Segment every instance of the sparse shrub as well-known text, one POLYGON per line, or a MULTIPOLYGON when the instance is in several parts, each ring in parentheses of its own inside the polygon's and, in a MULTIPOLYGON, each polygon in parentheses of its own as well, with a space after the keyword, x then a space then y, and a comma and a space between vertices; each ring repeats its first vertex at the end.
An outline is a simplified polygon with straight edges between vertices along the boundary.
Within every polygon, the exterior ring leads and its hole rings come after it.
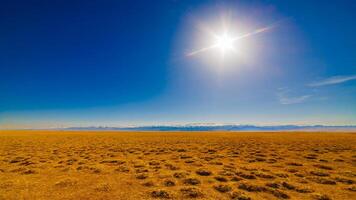
POLYGON ((143 168, 139 168, 134 171, 137 173, 145 173, 149 171, 148 169, 143 168))
POLYGON ((320 162, 328 162, 328 160, 323 159, 319 159, 320 162))
POLYGON ((352 187, 348 187, 347 190, 351 191, 356 192, 356 186, 350 186, 352 187))
POLYGON ((277 183, 266 183, 265 185, 272 188, 278 188, 281 186, 277 183))
POLYGON ((324 194, 314 194, 312 195, 313 199, 318 200, 330 200, 332 199, 328 196, 324 194))
POLYGON ((314 182, 321 184, 332 185, 336 185, 336 182, 333 180, 328 179, 319 177, 315 178, 310 179, 314 182))
POLYGON ((166 164, 164 165, 168 168, 166 169, 173 170, 179 170, 180 168, 171 164, 166 164))
POLYGON ((35 164, 35 163, 27 160, 22 162, 18 165, 24 166, 27 166, 35 164))
POLYGON ((254 172, 255 176, 262 178, 269 179, 274 179, 275 177, 273 175, 262 173, 255 173, 254 172))
POLYGON ((149 165, 153 166, 160 165, 160 163, 156 161, 151 161, 150 160, 149 165))
POLYGON ((171 198, 171 196, 167 191, 163 190, 156 190, 158 191, 153 191, 151 192, 151 196, 154 198, 162 198, 167 199, 171 198))
POLYGON ((305 176, 303 174, 299 173, 295 173, 294 175, 298 177, 304 178, 303 177, 305 176))
POLYGON ((245 179, 256 179, 255 175, 251 174, 247 174, 242 172, 238 172, 235 174, 245 179))
POLYGON ((287 169, 287 171, 291 173, 295 173, 299 171, 296 169, 287 169))
POLYGON ((335 177, 334 180, 338 182, 340 182, 346 184, 353 184, 356 182, 354 181, 353 180, 340 177, 335 177))
POLYGON ((146 187, 151 187, 155 185, 152 181, 149 181, 142 184, 142 185, 146 187))
POLYGON ((121 166, 117 168, 113 171, 118 172, 126 173, 130 172, 130 169, 127 167, 125 166, 121 166))
POLYGON ((276 163, 278 161, 275 159, 269 159, 265 162, 270 163, 276 163))
POLYGON ((185 198, 196 198, 203 197, 203 193, 197 188, 190 187, 188 188, 183 188, 180 190, 182 194, 185 198))
POLYGON ((203 169, 199 169, 195 172, 199 175, 202 176, 209 176, 213 173, 211 171, 203 169))
POLYGON ((66 161, 67 165, 72 165, 78 160, 76 159, 72 158, 74 159, 70 159, 66 161))
POLYGON ((265 158, 257 157, 254 159, 259 162, 263 162, 267 160, 265 158))
POLYGON ((22 170, 21 174, 26 175, 32 174, 36 174, 38 172, 32 169, 28 169, 23 171, 22 170))
POLYGON ((211 161, 213 162, 209 162, 209 164, 214 165, 223 165, 223 163, 218 161, 211 161))
POLYGON ((137 168, 144 168, 146 166, 142 164, 136 164, 132 167, 137 168))
POLYGON ((184 179, 183 182, 184 184, 189 185, 199 185, 201 183, 200 180, 199 180, 195 178, 186 178, 188 179, 184 179))
POLYGON ((307 159, 313 160, 317 158, 317 155, 315 154, 310 154, 303 157, 307 159))
POLYGON ((185 178, 187 174, 188 173, 181 172, 177 172, 173 174, 173 177, 178 178, 185 178))
POLYGON ((77 181, 72 179, 65 179, 61 180, 55 183, 55 186, 58 187, 69 187, 73 186, 77 184, 77 181))
POLYGON ((185 155, 181 155, 180 157, 181 159, 185 159, 192 158, 192 156, 185 155))
POLYGON ((318 164, 314 165, 314 167, 315 167, 326 170, 333 170, 333 168, 329 166, 318 164))
POLYGON ((241 192, 237 192, 235 191, 230 194, 230 198, 233 200, 251 200, 251 198, 247 196, 243 193, 241 192))
POLYGON ((221 176, 230 176, 230 177, 235 175, 235 173, 230 170, 232 169, 227 169, 229 170, 224 170, 219 172, 218 174, 221 176))
POLYGON ((297 188, 295 186, 290 184, 286 182, 283 182, 282 185, 283 187, 289 190, 293 190, 297 188))
POLYGON ((116 165, 118 165, 125 164, 126 162, 127 161, 117 160, 104 160, 99 163, 103 164, 116 165))
POLYGON ((136 178, 139 179, 145 179, 149 176, 148 175, 143 173, 141 174, 136 175, 136 178))
POLYGON ((270 193, 276 197, 282 199, 289 199, 290 197, 289 195, 277 189, 275 189, 269 188, 265 190, 269 193, 270 193))
POLYGON ((168 187, 171 187, 176 185, 174 181, 168 179, 164 181, 164 185, 168 187))
POLYGON ((325 172, 319 171, 311 171, 310 174, 317 176, 323 177, 328 176, 329 176, 329 174, 325 172))
POLYGON ((227 182, 228 181, 225 177, 219 176, 215 176, 217 177, 214 177, 217 181, 222 182, 227 182))
POLYGON ((294 162, 290 162, 288 163, 287 164, 287 165, 294 166, 303 166, 303 164, 294 162))
POLYGON ((10 164, 12 164, 20 162, 24 160, 24 158, 22 157, 17 157, 9 161, 10 164))
POLYGON ((285 173, 276 173, 275 175, 282 178, 286 178, 290 176, 289 175, 285 173))
POLYGON ((266 188, 262 186, 253 185, 245 183, 240 183, 242 184, 239 184, 238 188, 244 190, 251 192, 261 192, 266 190, 266 188))
POLYGON ((230 180, 234 182, 237 182, 243 180, 242 178, 235 176, 230 179, 230 180))
POLYGON ((107 192, 111 191, 111 188, 109 184, 105 183, 102 183, 98 185, 95 189, 96 191, 101 192, 107 192))
POLYGON ((232 189, 229 185, 225 185, 219 184, 221 185, 217 185, 213 186, 215 190, 220 191, 218 192, 225 193, 231 191, 232 189))
POLYGON ((93 167, 90 167, 89 169, 91 172, 96 174, 101 173, 101 169, 93 167))
POLYGON ((315 191, 309 188, 297 188, 294 190, 300 193, 311 193, 315 191))

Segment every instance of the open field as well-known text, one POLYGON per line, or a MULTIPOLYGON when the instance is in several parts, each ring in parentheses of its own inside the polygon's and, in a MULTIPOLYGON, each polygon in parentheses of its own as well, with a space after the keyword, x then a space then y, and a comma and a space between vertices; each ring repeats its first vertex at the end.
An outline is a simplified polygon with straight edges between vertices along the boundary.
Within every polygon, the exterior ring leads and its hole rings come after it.
POLYGON ((239 200, 258 199, 312 199, 323 200, 334 199, 347 200, 356 199, 356 133, 316 133, 298 132, 262 133, 248 132, 244 133, 220 132, 126 132, 62 131, 0 131, 0 199, 121 199, 125 200, 154 199, 235 199, 239 200))

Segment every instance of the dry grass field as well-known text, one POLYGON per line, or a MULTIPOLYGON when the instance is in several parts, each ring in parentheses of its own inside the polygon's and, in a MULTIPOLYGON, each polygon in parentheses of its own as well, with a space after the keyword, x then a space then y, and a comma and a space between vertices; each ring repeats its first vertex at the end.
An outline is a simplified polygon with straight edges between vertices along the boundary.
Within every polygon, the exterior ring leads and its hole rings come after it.
POLYGON ((356 199, 356 133, 332 133, 282 132, 278 133, 234 132, 121 132, 67 131, 0 131, 0 199, 12 200, 17 199, 120 199, 125 200, 156 199, 234 199, 238 200, 279 199, 310 199, 323 200, 334 199, 347 200, 356 199))

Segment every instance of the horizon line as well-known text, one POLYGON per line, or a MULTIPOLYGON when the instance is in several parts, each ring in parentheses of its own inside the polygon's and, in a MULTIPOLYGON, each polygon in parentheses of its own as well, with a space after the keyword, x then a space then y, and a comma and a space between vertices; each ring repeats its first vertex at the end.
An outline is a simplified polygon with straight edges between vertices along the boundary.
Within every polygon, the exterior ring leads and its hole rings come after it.
POLYGON ((167 125, 169 124, 145 125, 138 125, 116 126, 106 126, 102 125, 92 126, 77 126, 55 127, 31 128, 0 128, 0 132, 2 130, 84 130, 133 130, 149 130, 160 129, 158 128, 169 130, 169 129, 182 130, 192 129, 199 130, 199 128, 206 130, 228 130, 227 127, 235 128, 235 131, 244 130, 239 128, 246 128, 249 130, 257 130, 257 129, 262 131, 267 130, 272 130, 276 131, 281 130, 294 130, 321 129, 325 130, 330 129, 356 129, 356 125, 327 125, 319 124, 305 125, 289 124, 267 125, 245 124, 211 123, 189 123, 185 124, 175 124, 167 125))

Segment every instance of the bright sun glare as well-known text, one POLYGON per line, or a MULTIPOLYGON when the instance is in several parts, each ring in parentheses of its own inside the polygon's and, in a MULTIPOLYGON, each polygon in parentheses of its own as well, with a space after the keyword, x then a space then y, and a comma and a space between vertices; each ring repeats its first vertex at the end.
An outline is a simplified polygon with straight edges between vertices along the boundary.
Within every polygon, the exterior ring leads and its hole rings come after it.
POLYGON ((228 31, 225 31, 223 34, 219 35, 213 32, 212 33, 216 41, 212 42, 212 45, 201 48, 197 50, 191 52, 186 55, 188 56, 192 56, 214 49, 220 49, 221 52, 223 57, 229 52, 236 52, 235 46, 237 41, 255 35, 263 33, 273 28, 283 21, 284 20, 281 20, 267 26, 253 30, 253 31, 238 35, 230 35, 228 31))
POLYGON ((233 51, 234 49, 234 38, 229 35, 229 34, 225 32, 225 33, 221 35, 216 37, 216 42, 214 46, 218 47, 222 52, 223 54, 229 51, 233 51))

